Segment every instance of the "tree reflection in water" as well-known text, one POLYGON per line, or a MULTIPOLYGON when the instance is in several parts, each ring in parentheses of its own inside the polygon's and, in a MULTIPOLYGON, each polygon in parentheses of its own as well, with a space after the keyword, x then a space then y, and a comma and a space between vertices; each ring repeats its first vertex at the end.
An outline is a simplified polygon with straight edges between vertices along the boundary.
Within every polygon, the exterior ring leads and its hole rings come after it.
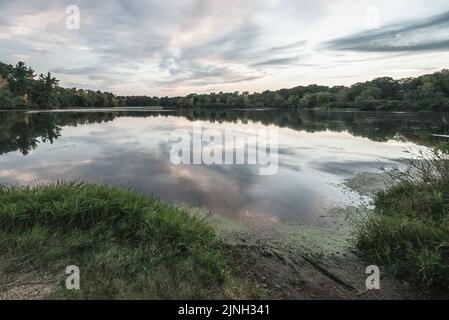
POLYGON ((34 113, 20 112, 0 112, 0 154, 16 151, 20 152, 24 155, 37 148, 41 142, 48 142, 52 143, 61 136, 64 127, 109 122, 119 117, 136 117, 143 118, 147 117, 168 116, 184 117, 193 121, 198 120, 222 123, 227 122, 235 123, 239 122, 246 123, 258 122, 267 125, 273 125, 283 128, 288 128, 299 131, 316 132, 325 131, 342 132, 346 131, 355 136, 381 142, 390 140, 409 141, 422 145, 433 145, 442 139, 431 134, 449 134, 449 114, 435 113, 392 113, 378 112, 290 110, 205 110, 171 111, 91 111, 38 112, 34 113))

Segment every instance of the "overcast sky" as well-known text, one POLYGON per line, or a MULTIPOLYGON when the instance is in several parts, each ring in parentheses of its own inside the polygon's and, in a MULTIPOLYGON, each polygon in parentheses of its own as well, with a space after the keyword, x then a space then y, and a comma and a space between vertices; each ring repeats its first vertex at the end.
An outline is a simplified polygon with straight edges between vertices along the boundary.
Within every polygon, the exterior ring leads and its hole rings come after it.
POLYGON ((67 0, 0 0, 0 61, 13 64, 22 59, 40 73, 50 70, 60 79, 63 86, 106 90, 121 94, 139 94, 168 96, 217 91, 260 91, 314 83, 330 85, 341 84, 347 85, 381 76, 404 77, 420 75, 449 67, 449 0, 179 0, 67 0), (66 6, 77 5, 80 10, 80 30, 71 30, 66 27, 66 6))

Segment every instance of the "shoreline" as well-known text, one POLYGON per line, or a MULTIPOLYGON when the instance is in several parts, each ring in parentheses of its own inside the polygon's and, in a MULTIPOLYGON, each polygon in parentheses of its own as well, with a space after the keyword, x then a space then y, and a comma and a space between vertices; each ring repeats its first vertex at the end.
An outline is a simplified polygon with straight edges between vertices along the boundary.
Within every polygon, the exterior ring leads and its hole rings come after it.
MULTIPOLYGON (((292 299, 297 300, 320 299, 409 299, 422 297, 407 285, 386 276, 382 278, 383 290, 366 292, 364 287, 366 278, 365 269, 369 264, 356 255, 352 240, 352 229, 347 217, 356 214, 362 208, 336 208, 328 212, 333 224, 326 226, 313 226, 294 223, 279 223, 270 230, 259 231, 232 219, 216 215, 209 215, 203 209, 181 207, 179 210, 187 212, 196 221, 207 224, 215 235, 220 252, 224 253, 229 269, 225 285, 211 288, 220 297, 231 299, 249 298, 254 299, 292 299)), ((0 293, 1 298, 8 299, 8 295, 13 298, 32 298, 42 299, 49 298, 64 299, 68 297, 61 290, 61 273, 46 273, 43 268, 38 274, 42 279, 40 288, 33 285, 33 281, 25 281, 32 275, 17 270, 1 281, 3 289, 0 293), (28 291, 39 292, 36 296, 28 291), (16 282, 16 287, 7 285, 16 282)), ((103 186, 106 192, 117 188, 103 186)), ((31 270, 41 270, 33 266, 31 270)))

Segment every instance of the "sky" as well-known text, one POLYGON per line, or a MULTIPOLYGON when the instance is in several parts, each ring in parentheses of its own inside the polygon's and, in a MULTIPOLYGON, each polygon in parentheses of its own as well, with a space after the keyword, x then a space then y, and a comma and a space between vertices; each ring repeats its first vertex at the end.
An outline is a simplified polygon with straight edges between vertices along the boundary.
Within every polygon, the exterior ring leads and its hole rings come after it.
POLYGON ((449 67, 449 0, 168 0, 38 0, 0 0, 0 62, 14 64, 21 59, 33 67, 37 73, 53 72, 60 81, 62 86, 108 91, 123 95, 175 96, 196 93, 247 91, 256 92, 311 84, 334 85, 348 85, 382 76, 398 78, 422 75, 449 67), (79 8, 79 29, 76 24, 76 11, 66 9, 70 6, 79 8))

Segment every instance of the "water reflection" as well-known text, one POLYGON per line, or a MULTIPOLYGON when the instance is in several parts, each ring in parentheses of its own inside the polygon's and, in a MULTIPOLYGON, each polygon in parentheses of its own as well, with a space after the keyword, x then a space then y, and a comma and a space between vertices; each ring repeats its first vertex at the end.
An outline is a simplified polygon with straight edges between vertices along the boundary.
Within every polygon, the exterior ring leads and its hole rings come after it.
POLYGON ((10 112, 0 112, 0 183, 27 184, 33 181, 47 182, 57 179, 81 178, 92 182, 105 182, 133 187, 171 202, 181 202, 205 208, 240 219, 271 223, 283 220, 320 223, 320 218, 327 209, 339 205, 358 204, 358 195, 343 190, 339 184, 346 178, 363 171, 376 171, 379 166, 378 160, 392 166, 403 154, 403 149, 418 144, 431 144, 439 139, 429 134, 444 134, 449 132, 444 115, 428 114, 386 114, 347 112, 280 111, 196 111, 184 112, 134 111, 124 110, 111 112, 44 112, 40 113, 10 112), (261 129, 269 125, 280 127, 279 172, 273 176, 259 177, 257 168, 245 165, 199 166, 173 166, 169 160, 170 147, 169 140, 172 131, 181 128, 191 128, 191 121, 202 120, 205 128, 230 128, 234 130, 242 130, 248 127, 261 129))

